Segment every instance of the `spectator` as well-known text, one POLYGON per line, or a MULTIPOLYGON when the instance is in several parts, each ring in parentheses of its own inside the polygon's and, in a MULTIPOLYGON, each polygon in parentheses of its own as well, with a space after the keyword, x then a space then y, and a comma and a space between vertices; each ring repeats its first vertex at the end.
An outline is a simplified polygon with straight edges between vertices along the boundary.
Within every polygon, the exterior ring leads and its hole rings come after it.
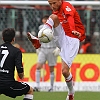
POLYGON ((86 38, 83 42, 80 47, 79 52, 81 54, 93 53, 93 50, 91 42, 91 37, 90 36, 86 36, 86 38))

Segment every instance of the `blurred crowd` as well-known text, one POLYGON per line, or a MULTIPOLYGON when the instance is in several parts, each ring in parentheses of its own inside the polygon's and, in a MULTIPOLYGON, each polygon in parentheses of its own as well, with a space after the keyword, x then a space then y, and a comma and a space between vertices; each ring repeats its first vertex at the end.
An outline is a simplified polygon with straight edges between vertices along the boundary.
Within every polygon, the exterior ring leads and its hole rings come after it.
MULTIPOLYGON (((44 16, 44 14, 50 14, 51 12, 49 8, 49 11, 47 7, 46 9, 43 7, 41 8, 41 6, 35 6, 32 8, 27 9, 21 8, 17 8, 15 11, 11 12, 12 8, 8 9, 7 10, 4 6, 3 9, 4 10, 3 12, 1 7, 0 12, 1 15, 0 18, 1 22, 0 25, 0 29, 1 31, 3 27, 4 28, 10 26, 12 27, 12 26, 16 28, 16 29, 19 33, 20 39, 21 40, 23 41, 23 37, 27 35, 25 34, 29 31, 36 36, 38 31, 38 26, 41 25, 42 22, 41 21, 42 16, 44 16), (11 20, 10 17, 11 18, 9 14, 12 14, 10 13, 15 13, 15 20, 14 17, 12 16, 13 17, 11 20), (13 25, 11 26, 11 22, 13 23, 15 21, 15 25, 13 25), (43 11, 39 11, 42 9, 43 9, 43 10, 43 11), (5 14, 4 16, 4 12, 5 10, 5 14), (6 23, 9 22, 10 22, 10 23, 6 23), (44 12, 44 10, 44 8, 45 10, 44 12), (47 9, 47 13, 46 11, 47 9), (35 8, 37 9, 34 9, 35 8), (35 15, 37 16, 34 16, 35 15), (8 18, 9 17, 9 20, 8 18)), ((99 41, 97 41, 97 39, 100 33, 100 6, 75 6, 75 7, 78 11, 82 20, 83 23, 86 29, 86 35, 90 37, 91 39, 89 40, 90 44, 93 44, 90 47, 93 45, 93 47, 96 47, 96 45, 99 47, 99 41)), ((100 51, 98 48, 97 52, 96 50, 92 50, 90 51, 89 49, 88 53, 99 53, 100 51)), ((100 1, 98 0, 67 0, 70 1, 100 1)), ((22 1, 34 1, 32 0, 21 0, 22 1)), ((81 46, 85 44, 86 43, 82 42, 81 46)), ((42 1, 42 0, 33 0, 35 1, 42 1)), ((9 1, 11 0, 2 0, 5 1, 9 1)), ((17 0, 12 0, 12 1, 16 1, 17 0)), ((80 50, 79 53, 82 53, 80 50)), ((44 0, 43 1, 47 1, 48 0, 44 0)), ((26 49, 28 48, 27 46, 26 49)), ((28 51, 27 49, 26 52, 28 51)), ((19 2, 20 0, 18 0, 19 2)))

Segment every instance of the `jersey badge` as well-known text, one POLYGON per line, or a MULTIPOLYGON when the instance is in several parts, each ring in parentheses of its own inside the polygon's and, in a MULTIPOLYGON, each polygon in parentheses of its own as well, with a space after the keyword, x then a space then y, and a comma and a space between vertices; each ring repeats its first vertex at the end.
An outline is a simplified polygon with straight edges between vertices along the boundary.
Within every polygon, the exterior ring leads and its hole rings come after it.
POLYGON ((72 10, 67 6, 66 8, 66 12, 67 10, 68 12, 72 10))
POLYGON ((5 46, 1 46, 1 48, 8 48, 5 46))

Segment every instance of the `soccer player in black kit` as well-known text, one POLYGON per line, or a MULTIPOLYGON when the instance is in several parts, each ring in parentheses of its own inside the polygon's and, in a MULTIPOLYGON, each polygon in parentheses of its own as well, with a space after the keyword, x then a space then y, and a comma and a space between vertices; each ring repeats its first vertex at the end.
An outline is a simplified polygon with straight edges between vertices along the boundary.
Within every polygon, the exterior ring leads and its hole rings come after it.
POLYGON ((0 45, 0 94, 3 94, 10 97, 15 98, 16 96, 20 96, 25 95, 23 99, 24 100, 33 100, 33 91, 32 86, 31 88, 28 84, 21 82, 19 82, 14 79, 14 73, 15 67, 16 67, 18 74, 19 78, 22 79, 24 78, 24 71, 22 63, 22 54, 20 50, 12 45, 15 39, 15 30, 12 28, 7 28, 3 30, 2 35, 2 36, 4 43, 0 45))

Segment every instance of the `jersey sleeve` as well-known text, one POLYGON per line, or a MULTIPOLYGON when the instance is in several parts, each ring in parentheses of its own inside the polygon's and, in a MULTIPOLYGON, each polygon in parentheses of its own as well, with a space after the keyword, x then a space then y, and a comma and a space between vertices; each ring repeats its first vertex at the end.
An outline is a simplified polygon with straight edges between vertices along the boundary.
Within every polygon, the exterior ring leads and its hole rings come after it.
POLYGON ((70 27, 71 31, 75 30, 74 17, 75 8, 69 3, 65 3, 67 4, 63 6, 65 17, 66 17, 70 27))
POLYGON ((19 50, 18 49, 15 59, 15 65, 18 73, 22 73, 23 71, 22 58, 22 52, 19 50))

